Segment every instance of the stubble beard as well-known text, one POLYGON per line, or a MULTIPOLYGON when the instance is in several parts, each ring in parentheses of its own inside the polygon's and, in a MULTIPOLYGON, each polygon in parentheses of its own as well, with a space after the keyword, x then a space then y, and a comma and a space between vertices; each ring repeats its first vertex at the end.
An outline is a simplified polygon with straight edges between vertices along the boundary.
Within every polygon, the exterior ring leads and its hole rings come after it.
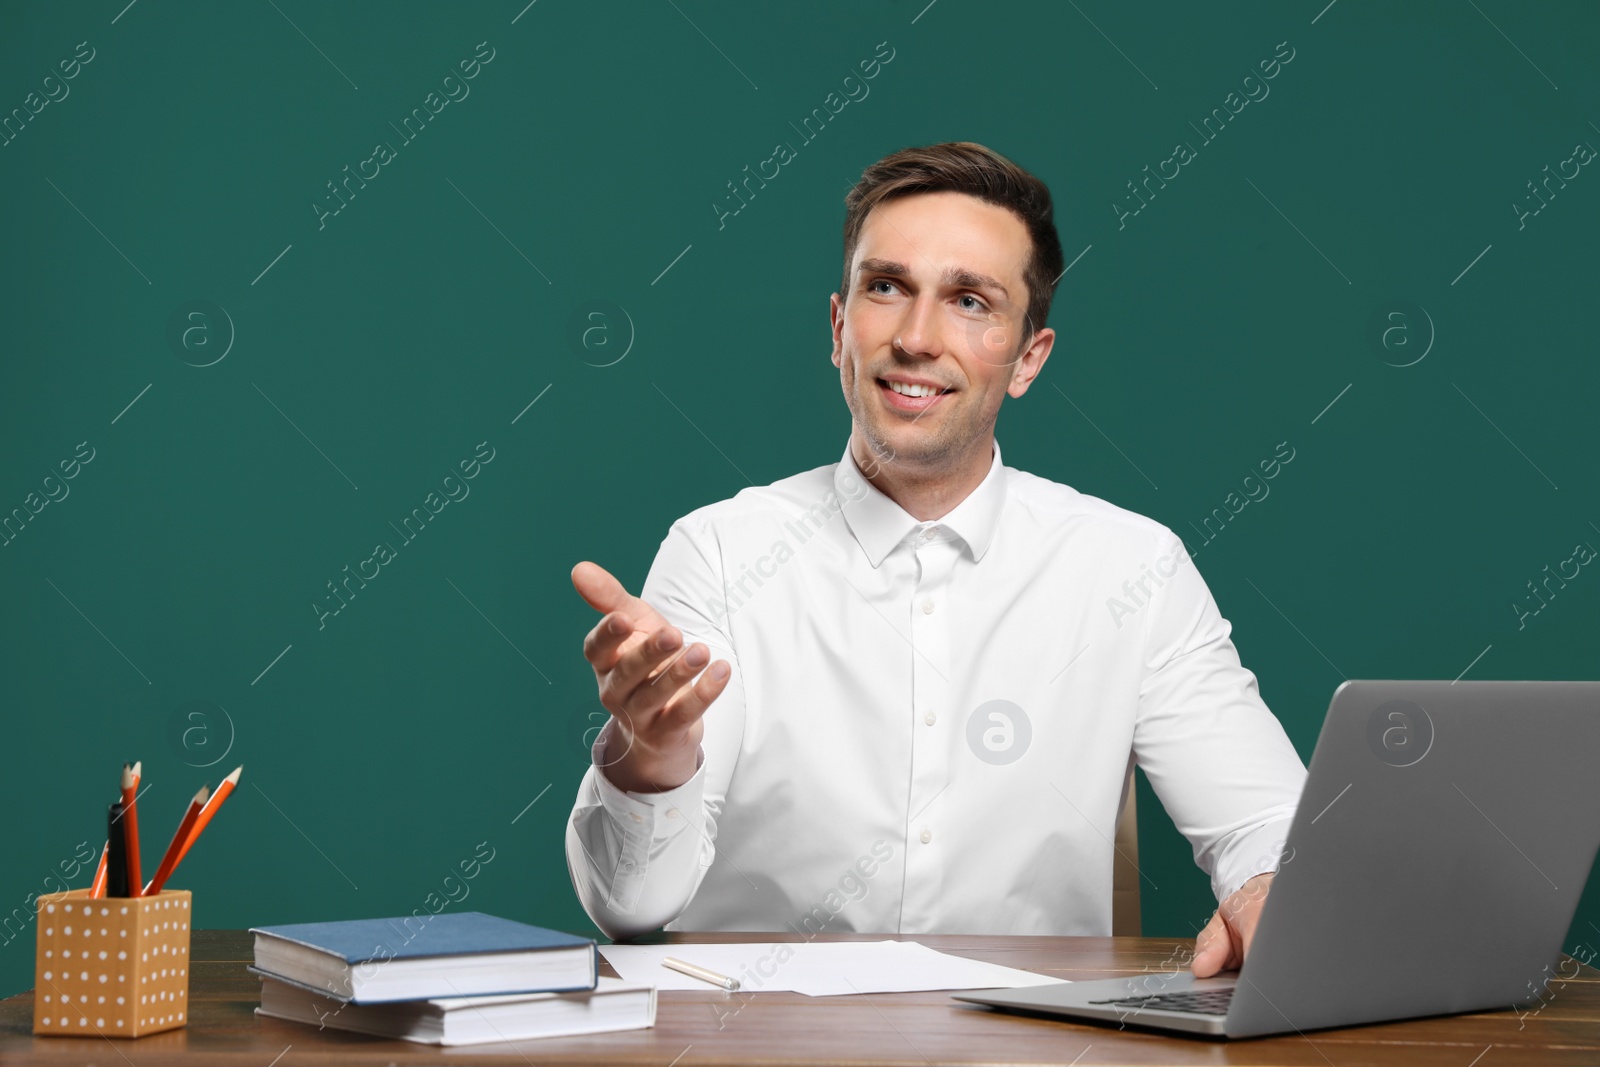
MULTIPOLYGON (((883 410, 883 401, 876 394, 879 389, 876 376, 864 376, 857 372, 849 405, 854 421, 871 452, 870 463, 876 468, 892 462, 906 469, 916 469, 932 473, 947 469, 958 461, 971 435, 962 433, 967 426, 948 411, 938 414, 939 423, 928 423, 923 416, 907 417, 883 410), (910 428, 910 433, 898 435, 891 432, 898 426, 910 428), (896 436, 908 438, 897 443, 896 436)), ((942 403, 949 404, 966 402, 953 395, 942 403)))

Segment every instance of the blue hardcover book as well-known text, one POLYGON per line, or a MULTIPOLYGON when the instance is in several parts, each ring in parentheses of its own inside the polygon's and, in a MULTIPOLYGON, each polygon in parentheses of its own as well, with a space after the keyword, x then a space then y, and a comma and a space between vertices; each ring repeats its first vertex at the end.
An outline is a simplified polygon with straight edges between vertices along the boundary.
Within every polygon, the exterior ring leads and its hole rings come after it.
POLYGON ((428 998, 593 990, 598 980, 598 954, 594 940, 477 912, 457 913, 254 927, 254 970, 348 1002, 374 1003, 428 998))

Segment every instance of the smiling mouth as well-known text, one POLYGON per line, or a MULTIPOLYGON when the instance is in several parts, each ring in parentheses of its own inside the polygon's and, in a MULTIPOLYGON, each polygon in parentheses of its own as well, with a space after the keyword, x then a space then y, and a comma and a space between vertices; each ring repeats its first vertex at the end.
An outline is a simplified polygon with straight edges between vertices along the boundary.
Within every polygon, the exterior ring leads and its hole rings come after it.
POLYGON ((887 406, 893 410, 921 415, 936 405, 955 390, 944 388, 937 392, 931 391, 936 387, 928 386, 909 386, 904 383, 891 383, 879 377, 877 384, 887 406))
POLYGON ((911 398, 918 398, 922 396, 932 396, 941 395, 953 391, 947 387, 916 385, 898 382, 891 382, 886 379, 879 378, 878 381, 881 386, 899 395, 911 398))

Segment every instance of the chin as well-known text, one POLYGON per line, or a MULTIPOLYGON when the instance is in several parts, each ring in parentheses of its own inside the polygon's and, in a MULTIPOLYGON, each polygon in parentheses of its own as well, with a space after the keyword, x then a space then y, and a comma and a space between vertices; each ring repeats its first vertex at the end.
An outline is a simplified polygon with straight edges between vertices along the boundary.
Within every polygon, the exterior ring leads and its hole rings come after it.
POLYGON ((889 456, 903 464, 917 464, 936 463, 946 458, 959 449, 941 436, 919 426, 902 427, 897 433, 895 426, 879 427, 875 437, 886 444, 889 456))

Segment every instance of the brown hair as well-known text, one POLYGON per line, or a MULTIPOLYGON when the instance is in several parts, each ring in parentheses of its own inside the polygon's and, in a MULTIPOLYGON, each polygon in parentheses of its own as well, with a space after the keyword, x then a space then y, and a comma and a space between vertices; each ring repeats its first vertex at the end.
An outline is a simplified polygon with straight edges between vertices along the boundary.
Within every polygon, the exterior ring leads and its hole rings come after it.
POLYGON ((864 221, 872 209, 891 199, 922 193, 949 191, 964 193, 1011 211, 1023 222, 1030 236, 1032 248, 1023 272, 1029 300, 1023 345, 1046 323, 1055 283, 1063 272, 1063 254, 1054 221, 1051 196, 1045 184, 1017 164, 982 145, 971 142, 950 142, 902 149, 870 165, 845 197, 847 210, 844 226, 844 273, 840 291, 841 300, 849 296, 851 266, 864 221))

